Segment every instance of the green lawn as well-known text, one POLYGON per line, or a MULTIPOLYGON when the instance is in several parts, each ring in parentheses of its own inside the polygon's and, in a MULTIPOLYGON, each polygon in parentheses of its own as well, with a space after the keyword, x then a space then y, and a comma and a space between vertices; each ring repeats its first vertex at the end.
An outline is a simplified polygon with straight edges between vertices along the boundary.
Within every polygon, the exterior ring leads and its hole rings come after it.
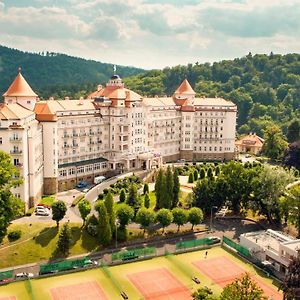
MULTIPOLYGON (((185 271, 183 271, 167 257, 160 257, 138 262, 134 262, 116 266, 109 268, 111 274, 126 293, 130 299, 143 299, 142 296, 132 283, 128 279, 127 274, 141 272, 153 269, 165 268, 171 272, 178 280, 188 287, 191 292, 200 287, 207 286, 213 290, 216 295, 221 294, 221 287, 213 282, 196 268, 193 266, 192 262, 204 259, 204 254, 206 250, 198 251, 176 255, 175 259, 181 262, 185 267, 185 271), (197 285, 191 280, 191 276, 197 276, 201 281, 201 285, 197 285)), ((121 299, 118 291, 113 284, 110 278, 100 268, 91 270, 79 272, 71 274, 32 280, 32 284, 36 299, 51 300, 50 293, 50 289, 62 286, 70 285, 92 281, 96 281, 104 291, 108 299, 121 299)), ((1 287, 0 292, 0 297, 7 296, 17 296, 17 300, 30 300, 28 292, 28 283, 23 282, 9 284, 1 287)), ((228 252, 219 247, 216 247, 209 250, 209 258, 224 256, 238 264, 252 274, 260 276, 252 266, 242 261, 228 252)), ((272 287, 272 280, 265 277, 259 277, 267 286, 272 287)), ((273 286, 273 290, 277 290, 277 287, 273 286)))
POLYGON ((52 205, 55 200, 55 196, 43 196, 41 200, 40 199, 39 203, 44 204, 49 206, 53 206, 52 205))
MULTIPOLYGON (((6 238, 0 248, 0 268, 36 262, 50 259, 55 251, 58 237, 58 229, 53 221, 52 223, 35 223, 31 224, 27 223, 21 224, 13 224, 9 227, 9 231, 18 229, 22 231, 22 238, 13 243, 9 243, 6 238)), ((95 238, 91 237, 86 231, 81 229, 82 223, 70 223, 72 233, 73 243, 70 251, 70 255, 75 255, 93 251, 99 249, 99 246, 95 238)))

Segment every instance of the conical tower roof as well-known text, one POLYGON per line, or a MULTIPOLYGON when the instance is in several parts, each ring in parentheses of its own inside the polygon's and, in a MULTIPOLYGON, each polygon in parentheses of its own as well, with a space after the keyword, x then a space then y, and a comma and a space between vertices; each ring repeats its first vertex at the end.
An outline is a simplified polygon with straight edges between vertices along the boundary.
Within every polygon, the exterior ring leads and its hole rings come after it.
POLYGON ((192 94, 196 95, 195 91, 193 89, 187 79, 185 79, 177 89, 175 92, 175 94, 192 94))
POLYGON ((34 92, 21 73, 21 69, 19 67, 19 72, 15 79, 12 83, 8 89, 3 95, 5 97, 19 97, 23 96, 32 97, 37 97, 38 95, 34 92))

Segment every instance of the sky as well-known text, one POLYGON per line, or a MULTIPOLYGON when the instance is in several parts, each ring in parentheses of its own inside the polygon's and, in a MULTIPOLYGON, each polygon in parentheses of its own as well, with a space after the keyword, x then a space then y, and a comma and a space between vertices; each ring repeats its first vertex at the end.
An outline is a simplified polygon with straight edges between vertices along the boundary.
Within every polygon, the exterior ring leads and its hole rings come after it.
POLYGON ((0 44, 26 51, 37 52, 43 51, 58 52, 103 62, 139 67, 147 69, 160 68, 182 64, 211 62, 243 56, 249 53, 289 53, 300 52, 300 0, 142 0, 0 0, 0 44))

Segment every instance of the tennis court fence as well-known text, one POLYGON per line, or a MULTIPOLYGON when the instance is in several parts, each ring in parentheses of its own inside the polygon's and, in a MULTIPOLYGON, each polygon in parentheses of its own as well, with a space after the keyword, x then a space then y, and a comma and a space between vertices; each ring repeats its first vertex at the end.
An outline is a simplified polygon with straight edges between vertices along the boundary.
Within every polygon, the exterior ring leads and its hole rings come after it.
POLYGON ((225 236, 223 238, 223 243, 224 243, 228 246, 232 248, 242 255, 246 257, 250 257, 251 256, 249 250, 246 248, 237 243, 225 236))

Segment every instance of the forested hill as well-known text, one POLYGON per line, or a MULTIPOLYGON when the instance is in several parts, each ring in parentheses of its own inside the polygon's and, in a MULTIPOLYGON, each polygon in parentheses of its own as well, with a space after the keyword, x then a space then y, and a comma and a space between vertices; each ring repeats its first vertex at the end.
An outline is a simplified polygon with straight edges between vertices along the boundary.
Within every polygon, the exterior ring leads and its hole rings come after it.
POLYGON ((177 87, 183 79, 187 78, 199 96, 207 96, 212 97, 219 96, 233 101, 238 107, 238 129, 240 133, 247 133, 251 131, 263 135, 263 129, 272 122, 280 126, 284 133, 288 135, 288 126, 294 121, 300 126, 300 54, 276 55, 272 53, 268 55, 261 54, 252 56, 250 52, 247 56, 240 58, 213 63, 198 64, 183 66, 177 66, 160 70, 151 71, 125 79, 126 86, 143 95, 172 95, 177 87))
MULTIPOLYGON (((63 54, 51 53, 47 52, 38 54, 30 53, 17 50, 2 46, 0 46, 0 91, 1 95, 5 92, 10 84, 17 74, 18 67, 22 67, 22 73, 35 91, 39 94, 40 97, 48 99, 50 95, 58 98, 62 98, 66 96, 81 96, 95 89, 96 85, 106 83, 113 73, 113 66, 114 65, 70 56, 63 54)), ((139 73, 144 70, 132 67, 117 66, 117 71, 120 76, 124 77, 134 75, 139 73)))

